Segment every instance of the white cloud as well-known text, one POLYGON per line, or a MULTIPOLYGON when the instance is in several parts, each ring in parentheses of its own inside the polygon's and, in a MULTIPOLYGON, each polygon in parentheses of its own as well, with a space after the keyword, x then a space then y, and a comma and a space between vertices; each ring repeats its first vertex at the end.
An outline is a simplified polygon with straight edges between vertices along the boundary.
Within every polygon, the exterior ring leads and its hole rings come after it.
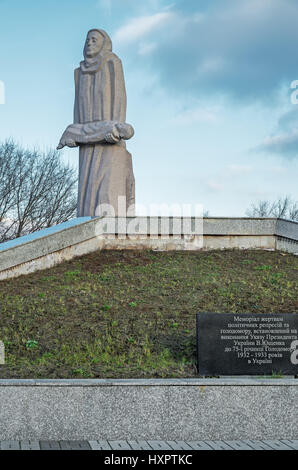
POLYGON ((109 14, 111 14, 112 10, 112 0, 99 0, 98 3, 98 7, 102 8, 109 14))
POLYGON ((214 123, 218 121, 218 117, 219 107, 202 107, 198 106, 198 107, 192 109, 188 109, 180 113, 171 120, 171 124, 180 125, 186 125, 193 124, 198 122, 203 123, 214 123))
POLYGON ((122 42, 129 43, 141 38, 156 28, 160 26, 170 20, 174 15, 170 12, 162 12, 150 16, 146 16, 134 18, 128 23, 117 30, 113 38, 115 42, 122 42))
POLYGON ((173 25, 167 29, 166 34, 160 35, 157 48, 152 55, 152 65, 159 70, 161 83, 166 88, 183 94, 187 91, 197 97, 205 97, 214 93, 232 97, 242 102, 264 102, 275 105, 281 87, 286 81, 290 84, 293 79, 297 78, 297 68, 294 60, 298 38, 297 18, 298 14, 298 0, 215 0, 211 2, 194 0, 187 0, 182 4, 188 4, 188 7, 177 6, 176 13, 173 17, 173 25))
POLYGON ((289 171, 285 168, 280 166, 274 166, 269 169, 269 171, 271 171, 273 173, 281 175, 281 174, 285 174, 289 171))
POLYGON ((213 73, 217 72, 221 70, 225 67, 226 63, 225 59, 220 58, 216 58, 206 59, 198 66, 197 71, 199 74, 202 73, 213 73))
POLYGON ((228 166, 228 169, 231 174, 245 174, 249 173, 253 170, 252 166, 246 165, 237 165, 233 164, 228 166))
POLYGON ((192 18, 192 21, 195 23, 201 23, 206 20, 206 15, 201 13, 195 13, 192 18))
POLYGON ((207 183, 207 187, 211 190, 217 192, 222 191, 224 189, 223 185, 213 180, 209 180, 207 183))
POLYGON ((157 46, 157 44, 155 43, 141 43, 139 46, 138 53, 139 55, 144 56, 149 54, 155 50, 157 46))
POLYGON ((295 129, 291 132, 269 137, 264 140, 260 145, 253 150, 270 153, 278 154, 289 158, 298 156, 298 129, 295 129))

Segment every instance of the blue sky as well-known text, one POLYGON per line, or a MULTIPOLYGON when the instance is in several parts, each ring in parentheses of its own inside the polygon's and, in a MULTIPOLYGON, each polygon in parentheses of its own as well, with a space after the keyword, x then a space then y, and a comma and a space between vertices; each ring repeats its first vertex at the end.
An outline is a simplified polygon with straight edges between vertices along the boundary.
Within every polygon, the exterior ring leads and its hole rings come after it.
MULTIPOLYGON (((291 83, 298 78, 298 2, 293 0, 57 0, 0 0, 1 81, 5 84, 5 104, 0 105, 0 141, 12 137, 25 146, 46 149, 56 146, 65 127, 72 122, 74 93, 73 71, 82 59, 82 51, 87 31, 92 28, 105 29, 112 38, 114 51, 123 61, 128 99, 127 121, 133 125, 136 133, 127 146, 133 157, 136 185, 137 202, 144 204, 201 204, 215 216, 243 216, 251 203, 261 199, 271 199, 288 194, 297 200, 298 140, 298 106, 291 103, 291 83)), ((65 149, 63 159, 77 167, 78 149, 65 149)))

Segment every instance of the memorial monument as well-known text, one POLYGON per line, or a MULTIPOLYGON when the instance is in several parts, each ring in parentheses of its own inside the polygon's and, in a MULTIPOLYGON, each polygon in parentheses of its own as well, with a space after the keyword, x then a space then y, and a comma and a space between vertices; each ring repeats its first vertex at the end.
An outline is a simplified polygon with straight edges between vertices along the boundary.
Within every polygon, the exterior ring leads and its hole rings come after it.
POLYGON ((133 216, 135 200, 135 183, 133 171, 131 154, 126 150, 125 140, 130 139, 134 133, 133 127, 126 123, 126 92, 122 64, 120 60, 112 51, 112 41, 105 31, 98 29, 93 29, 88 32, 84 50, 84 59, 75 71, 75 90, 74 123, 67 127, 60 140, 58 148, 79 146, 79 176, 77 217, 109 215, 115 216, 127 214, 133 216))

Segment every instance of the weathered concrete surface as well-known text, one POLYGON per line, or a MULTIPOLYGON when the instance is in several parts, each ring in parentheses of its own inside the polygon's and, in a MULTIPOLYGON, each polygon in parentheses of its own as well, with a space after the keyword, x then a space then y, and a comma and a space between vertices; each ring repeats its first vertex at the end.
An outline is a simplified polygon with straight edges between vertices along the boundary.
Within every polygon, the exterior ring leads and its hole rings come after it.
POLYGON ((296 222, 281 219, 277 219, 276 222, 275 234, 278 236, 298 241, 298 223, 296 222))
POLYGON ((298 254, 298 223, 283 221, 276 219, 215 219, 150 217, 112 218, 85 218, 78 219, 58 226, 35 233, 31 236, 0 244, 0 280, 18 276, 39 270, 49 268, 64 261, 101 249, 149 249, 161 251, 180 250, 245 249, 259 249, 274 250, 278 249, 298 254))
POLYGON ((12 242, 3 243, 9 248, 2 247, 0 254, 0 272, 7 269, 47 255, 64 249, 95 237, 96 235, 96 224, 94 224, 94 220, 90 219, 86 223, 82 223, 68 227, 67 224, 61 224, 63 229, 50 234, 47 230, 41 231, 41 238, 28 239, 26 236, 23 244, 20 243, 22 238, 15 240, 16 246, 14 246, 12 242))
POLYGON ((257 380, 249 379, 219 380, 215 379, 171 380, 107 380, 40 380, 0 381, 0 440, 66 440, 87 439, 94 440, 105 439, 176 440, 193 441, 197 440, 276 439, 297 439, 298 431, 298 381, 294 379, 269 379, 257 380))
POLYGON ((215 235, 271 235, 275 234, 276 230, 277 219, 269 219, 261 218, 263 219, 249 218, 208 218, 204 220, 204 235, 215 235))
POLYGON ((294 240, 278 236, 276 240, 276 249, 281 251, 285 251, 291 253, 298 254, 298 242, 294 240))
POLYGON ((96 237, 85 241, 45 255, 2 271, 0 271, 0 280, 8 279, 50 268, 65 261, 70 260, 76 257, 84 255, 104 248, 105 240, 98 237, 96 237))

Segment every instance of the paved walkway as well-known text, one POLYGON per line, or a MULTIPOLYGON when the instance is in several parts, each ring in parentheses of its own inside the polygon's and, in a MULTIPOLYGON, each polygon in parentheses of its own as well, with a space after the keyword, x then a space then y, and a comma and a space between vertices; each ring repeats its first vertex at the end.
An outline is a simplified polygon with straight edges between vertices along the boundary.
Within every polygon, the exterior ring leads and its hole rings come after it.
POLYGON ((129 451, 133 450, 162 451, 169 451, 169 453, 178 450, 182 451, 213 450, 298 450, 298 440, 265 440, 255 441, 257 440, 213 441, 208 440, 202 441, 166 441, 150 440, 146 441, 136 440, 123 440, 115 441, 109 440, 87 441, 16 441, 8 440, 6 441, 0 441, 0 450, 98 450, 106 451, 117 450, 129 451))

